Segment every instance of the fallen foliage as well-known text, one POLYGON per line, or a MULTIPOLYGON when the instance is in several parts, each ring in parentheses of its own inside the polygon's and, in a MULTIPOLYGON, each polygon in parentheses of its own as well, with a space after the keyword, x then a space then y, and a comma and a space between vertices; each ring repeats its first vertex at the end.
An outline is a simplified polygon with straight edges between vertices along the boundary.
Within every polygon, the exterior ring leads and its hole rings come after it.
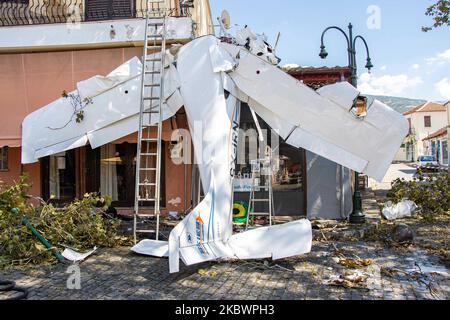
POLYGON ((388 199, 395 203, 401 202, 404 198, 415 202, 421 209, 421 215, 425 218, 431 220, 440 215, 444 215, 448 213, 450 209, 450 173, 446 172, 439 172, 439 173, 426 176, 419 170, 417 177, 412 180, 414 181, 407 181, 404 179, 397 179, 392 184, 392 188, 387 195, 388 199))
POLYGON ((328 285, 344 287, 344 288, 363 289, 367 289, 366 285, 366 280, 368 279, 368 275, 358 272, 347 272, 343 274, 338 276, 334 276, 332 277, 327 281, 326 282, 328 285))
POLYGON ((372 264, 373 261, 370 259, 364 259, 358 258, 354 259, 345 257, 346 256, 343 256, 339 257, 339 264, 346 267, 346 268, 353 269, 357 269, 364 268, 372 264))
POLYGON ((130 244, 130 239, 119 235, 117 232, 120 221, 115 219, 110 219, 105 212, 111 202, 108 197, 101 197, 96 194, 85 194, 82 199, 76 200, 61 208, 56 207, 52 204, 41 201, 38 205, 33 205, 28 194, 29 185, 26 177, 22 177, 18 184, 8 185, 0 182, 0 268, 15 265, 37 264, 57 262, 52 255, 52 250, 62 251, 65 246, 81 251, 91 249, 95 246, 111 248, 122 245, 130 244), (47 249, 34 237, 29 229, 21 223, 23 216, 27 218, 30 224, 36 229, 53 245, 53 249, 47 249), (10 212, 12 208, 20 209, 18 216, 10 212))

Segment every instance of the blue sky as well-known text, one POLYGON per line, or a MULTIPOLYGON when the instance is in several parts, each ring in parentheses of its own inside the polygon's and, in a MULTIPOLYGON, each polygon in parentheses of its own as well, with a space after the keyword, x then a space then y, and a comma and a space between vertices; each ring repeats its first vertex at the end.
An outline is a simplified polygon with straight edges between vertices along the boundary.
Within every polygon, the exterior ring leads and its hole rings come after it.
POLYGON ((364 46, 361 41, 357 44, 360 89, 367 94, 379 94, 435 100, 450 100, 450 28, 441 28, 427 33, 421 32, 421 27, 430 25, 433 21, 423 14, 427 7, 434 2, 430 0, 325 0, 317 1, 295 0, 210 0, 214 19, 220 15, 223 8, 230 12, 232 25, 249 26, 256 32, 267 34, 271 43, 275 43, 275 37, 279 31, 282 35, 277 54, 282 60, 281 65, 290 64, 298 64, 304 66, 325 66, 347 65, 345 37, 337 31, 330 30, 326 35, 325 42, 329 56, 325 61, 318 57, 320 49, 320 36, 326 27, 333 25, 346 29, 349 22, 353 23, 355 35, 360 34, 365 37, 369 45, 374 69, 369 76, 364 68, 366 55, 364 46), (368 13, 369 6, 377 6, 373 10, 368 13), (368 24, 368 20, 373 22, 376 18, 375 23, 368 24))

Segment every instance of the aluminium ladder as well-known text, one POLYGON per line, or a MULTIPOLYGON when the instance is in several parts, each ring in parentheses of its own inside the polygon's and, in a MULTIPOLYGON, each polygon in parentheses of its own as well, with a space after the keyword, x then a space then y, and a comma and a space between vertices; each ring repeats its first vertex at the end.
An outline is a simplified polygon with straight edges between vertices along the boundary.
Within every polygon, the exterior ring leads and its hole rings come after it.
POLYGON ((252 183, 251 187, 248 211, 245 230, 249 230, 249 224, 250 216, 267 217, 269 218, 269 225, 272 226, 272 220, 274 213, 274 202, 273 197, 272 178, 273 180, 272 158, 269 152, 265 159, 257 160, 254 167, 252 164, 252 183), (267 211, 253 212, 256 203, 267 203, 267 211), (265 191, 267 197, 263 198, 258 198, 255 196, 255 192, 265 191), (262 176, 264 176, 264 185, 262 186, 260 185, 262 176), (255 183, 258 181, 259 178, 259 183, 255 183))
POLYGON ((142 62, 143 68, 141 84, 141 95, 137 152, 136 165, 136 178, 134 212, 134 240, 136 244, 138 233, 156 233, 156 240, 160 239, 159 234, 161 179, 162 123, 162 110, 164 87, 164 73, 166 42, 166 18, 163 9, 147 11, 146 21, 144 47, 142 62), (156 217, 156 230, 144 227, 147 221, 156 217), (150 203, 154 203, 154 207, 150 208, 150 203))

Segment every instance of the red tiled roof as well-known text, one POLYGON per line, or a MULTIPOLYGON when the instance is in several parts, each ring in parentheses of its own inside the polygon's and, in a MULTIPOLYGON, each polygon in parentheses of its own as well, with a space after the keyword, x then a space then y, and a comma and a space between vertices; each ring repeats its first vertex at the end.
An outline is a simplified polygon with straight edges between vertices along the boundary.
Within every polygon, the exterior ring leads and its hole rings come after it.
POLYGON ((446 107, 443 105, 437 103, 431 102, 427 102, 425 103, 420 105, 402 114, 404 115, 404 116, 418 112, 439 112, 446 111, 446 107))
POLYGON ((447 126, 431 134, 427 137, 422 140, 423 141, 425 141, 429 140, 443 136, 445 136, 447 133, 447 128, 449 128, 450 126, 447 126))
POLYGON ((325 85, 331 84, 345 80, 345 81, 349 81, 351 73, 349 67, 333 67, 335 68, 323 67, 318 68, 310 67, 300 67, 296 68, 286 68, 283 70, 298 80, 302 81, 306 85, 310 87, 315 90, 325 85))

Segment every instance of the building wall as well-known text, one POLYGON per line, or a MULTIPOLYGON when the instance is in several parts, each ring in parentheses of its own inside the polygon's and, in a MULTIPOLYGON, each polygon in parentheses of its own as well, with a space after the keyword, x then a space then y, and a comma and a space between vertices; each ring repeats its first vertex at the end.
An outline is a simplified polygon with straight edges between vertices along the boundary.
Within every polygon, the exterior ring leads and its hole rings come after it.
POLYGON ((353 209, 353 193, 352 186, 353 178, 351 170, 338 165, 331 161, 317 155, 308 151, 306 152, 307 166, 307 215, 308 219, 327 219, 340 220, 345 219, 349 216, 353 209))
POLYGON ((3 92, 0 96, 0 139, 6 136, 10 139, 16 139, 20 141, 21 133, 21 123, 26 115, 46 105, 61 96, 64 90, 70 92, 76 88, 76 83, 96 75, 106 75, 118 66, 134 56, 141 56, 142 48, 125 48, 90 50, 58 52, 11 54, 0 54, 0 92, 3 92))
POLYGON ((0 171, 0 181, 9 184, 19 181, 20 176, 25 174, 29 176, 29 182, 31 183, 30 194, 34 196, 41 196, 40 163, 25 165, 21 165, 20 160, 21 147, 14 147, 8 149, 8 170, 4 171, 0 171))
POLYGON ((446 112, 417 112, 406 116, 407 119, 411 119, 411 126, 415 137, 414 156, 416 158, 421 155, 425 155, 432 150, 427 150, 423 141, 422 140, 431 134, 441 129, 447 125, 447 116, 446 112), (431 127, 425 127, 424 118, 426 116, 431 116, 431 127))
POLYGON ((407 151, 406 144, 402 144, 402 145, 396 155, 394 159, 395 162, 407 162, 408 160, 407 155, 407 151))
MULTIPOLYGON (((21 123, 26 115, 46 105, 61 96, 62 92, 75 90, 77 81, 86 79, 96 75, 105 75, 126 61, 135 56, 141 57, 142 48, 136 47, 74 51, 13 54, 0 54, 0 93, 0 138, 14 138, 19 144, 21 137, 21 123)), ((5 172, 0 172, 0 180, 10 183, 17 181, 22 172, 29 172, 31 182, 33 186, 31 192, 35 196, 41 196, 40 163, 22 166, 20 159, 20 148, 9 148, 9 170, 5 172)), ((176 166, 169 158, 169 153, 167 149, 166 156, 166 198, 167 202, 181 198, 181 204, 167 204, 167 210, 179 211, 184 210, 184 165, 176 166)), ((170 122, 165 122, 164 127, 164 139, 169 142, 172 131, 170 122)), ((188 192, 190 192, 190 165, 188 168, 188 192)), ((123 142, 128 139, 136 141, 136 137, 131 136, 123 138, 123 142)), ((185 125, 182 120, 181 126, 185 125)))
MULTIPOLYGON (((449 165, 450 163, 450 101, 449 101, 444 105, 446 106, 447 114, 447 123, 449 126, 447 129, 447 138, 446 136, 447 146, 448 150, 447 157, 449 160, 449 165)), ((450 170, 450 164, 449 166, 449 172, 450 170)))

